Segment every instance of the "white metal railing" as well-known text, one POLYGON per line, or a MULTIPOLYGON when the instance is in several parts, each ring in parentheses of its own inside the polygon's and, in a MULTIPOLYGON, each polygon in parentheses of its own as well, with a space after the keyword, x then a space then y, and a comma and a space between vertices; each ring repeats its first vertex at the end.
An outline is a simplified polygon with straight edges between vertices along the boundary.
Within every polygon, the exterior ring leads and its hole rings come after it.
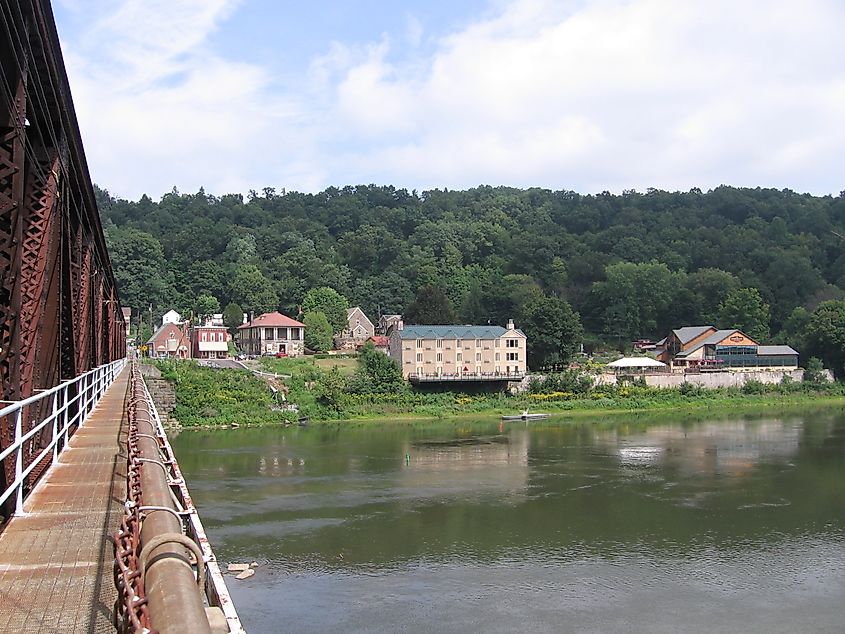
POLYGON ((15 495, 15 515, 23 514, 24 484, 29 476, 48 454, 52 452, 51 466, 56 462, 60 453, 68 444, 70 428, 74 425, 82 427, 99 400, 126 364, 126 359, 120 359, 89 371, 75 378, 48 389, 43 390, 23 400, 11 402, 3 401, 7 405, 0 410, 0 417, 11 417, 14 421, 14 438, 10 446, 0 451, 0 469, 5 459, 15 456, 15 478, 0 495, 0 506, 15 495), (50 441, 28 464, 24 464, 24 449, 26 444, 48 427, 51 433, 50 441), (23 433, 24 411, 34 405, 50 402, 50 414, 23 433), (60 449, 59 440, 63 441, 60 449))
POLYGON ((144 379, 144 395, 149 407, 149 411, 154 423, 161 450, 164 456, 165 471, 173 489, 173 493, 181 508, 179 514, 188 517, 184 527, 185 534, 197 543, 202 553, 206 569, 204 593, 208 605, 218 607, 222 610, 227 622, 230 634, 245 634, 224 578, 196 508, 193 503, 186 483, 158 412, 144 379))

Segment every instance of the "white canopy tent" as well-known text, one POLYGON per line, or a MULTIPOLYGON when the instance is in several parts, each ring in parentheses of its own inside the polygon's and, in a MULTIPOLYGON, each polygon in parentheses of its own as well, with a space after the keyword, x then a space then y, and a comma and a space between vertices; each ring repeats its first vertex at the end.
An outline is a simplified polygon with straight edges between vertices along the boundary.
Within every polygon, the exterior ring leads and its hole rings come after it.
POLYGON ((618 374, 625 373, 637 372, 641 373, 649 371, 664 371, 669 367, 665 364, 649 357, 625 357, 607 364, 607 367, 613 370, 618 374))

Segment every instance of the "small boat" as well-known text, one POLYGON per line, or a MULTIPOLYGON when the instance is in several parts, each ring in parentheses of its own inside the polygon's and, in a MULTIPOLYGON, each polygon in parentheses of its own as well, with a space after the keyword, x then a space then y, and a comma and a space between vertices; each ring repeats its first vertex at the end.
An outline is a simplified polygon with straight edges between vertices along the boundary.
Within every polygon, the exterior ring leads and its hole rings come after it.
POLYGON ((501 420, 534 420, 547 419, 550 415, 546 413, 530 413, 527 409, 518 415, 503 415, 501 420))

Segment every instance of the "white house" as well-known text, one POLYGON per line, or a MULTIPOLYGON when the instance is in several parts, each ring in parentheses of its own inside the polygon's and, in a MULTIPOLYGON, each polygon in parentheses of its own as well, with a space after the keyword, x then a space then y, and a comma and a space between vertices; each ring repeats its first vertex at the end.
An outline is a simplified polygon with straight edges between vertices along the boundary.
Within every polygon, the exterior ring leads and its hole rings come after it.
POLYGON ((169 324, 181 324, 183 320, 181 316, 176 310, 171 309, 162 316, 162 325, 169 324))

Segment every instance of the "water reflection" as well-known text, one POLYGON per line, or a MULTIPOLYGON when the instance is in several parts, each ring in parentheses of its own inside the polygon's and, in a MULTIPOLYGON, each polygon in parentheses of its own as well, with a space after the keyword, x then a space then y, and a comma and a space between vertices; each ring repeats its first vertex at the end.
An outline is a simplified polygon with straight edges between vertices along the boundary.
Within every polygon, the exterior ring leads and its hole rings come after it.
POLYGON ((274 631, 279 618, 289 619, 297 631, 395 631, 407 625, 396 614, 415 619, 415 629, 439 631, 518 630, 559 631, 562 621, 581 631, 735 631, 739 621, 744 631, 834 630, 845 614, 838 599, 845 589, 845 414, 831 411, 791 416, 677 422, 607 421, 503 427, 494 421, 418 428, 400 426, 295 430, 270 429, 185 433, 173 443, 221 560, 260 560, 261 574, 233 588, 237 602, 248 609, 254 631, 274 631))

